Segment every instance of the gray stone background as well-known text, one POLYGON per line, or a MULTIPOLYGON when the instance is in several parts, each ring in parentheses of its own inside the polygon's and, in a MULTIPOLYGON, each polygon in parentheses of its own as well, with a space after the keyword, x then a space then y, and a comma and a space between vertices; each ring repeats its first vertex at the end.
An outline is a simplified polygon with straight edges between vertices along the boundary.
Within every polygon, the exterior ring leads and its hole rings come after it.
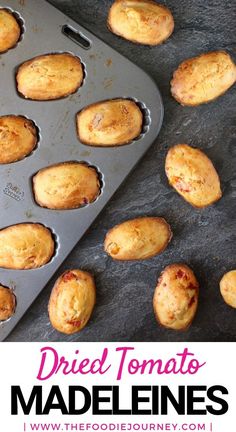
POLYGON ((236 43, 235 38, 236 0, 173 0, 161 1, 172 10, 175 20, 175 31, 171 38, 161 46, 151 48, 134 45, 111 34, 106 27, 107 13, 112 0, 49 0, 52 4, 85 26, 131 60, 147 71, 156 81, 162 94, 165 108, 165 119, 160 135, 146 156, 113 198, 81 241, 8 338, 7 341, 236 341, 236 311, 224 304, 219 292, 219 281, 224 272, 236 267, 236 85, 215 102, 195 108, 180 107, 170 96, 169 83, 173 72, 182 60, 209 50, 227 49, 236 62, 236 43), (222 180, 223 198, 215 205, 203 210, 195 210, 169 187, 164 172, 164 160, 168 148, 181 141, 203 149, 214 163, 222 180), (173 332, 160 327, 155 321, 152 306, 152 298, 158 275, 167 264, 183 261, 193 267, 201 286, 198 313, 190 329, 186 332, 173 332), (95 275, 97 288, 97 304, 91 320, 86 328, 80 333, 69 337, 56 332, 50 325, 47 312, 47 304, 53 284, 62 271, 77 267, 91 271, 95 275), (114 262, 103 252, 103 241, 107 230, 112 226, 126 219, 142 215, 159 215, 165 217, 172 226, 174 237, 166 251, 161 255, 143 262, 114 262))

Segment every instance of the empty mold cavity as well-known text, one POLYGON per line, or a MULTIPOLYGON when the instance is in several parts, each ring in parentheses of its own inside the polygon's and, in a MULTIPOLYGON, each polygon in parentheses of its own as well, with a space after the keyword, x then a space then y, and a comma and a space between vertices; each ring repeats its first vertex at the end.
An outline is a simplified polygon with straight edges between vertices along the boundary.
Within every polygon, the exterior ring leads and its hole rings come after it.
POLYGON ((77 44, 81 47, 87 50, 91 48, 91 42, 79 31, 75 29, 69 25, 64 25, 62 28, 62 33, 66 36, 71 40, 77 44))
POLYGON ((0 51, 0 55, 1 55, 11 50, 16 48, 18 44, 22 41, 25 31, 25 27, 24 20, 20 14, 20 13, 8 7, 0 7, 0 11, 3 10, 4 10, 9 13, 14 17, 18 24, 20 28, 20 34, 18 39, 14 45, 4 51, 0 51))
POLYGON ((76 55, 71 51, 57 51, 55 52, 51 52, 43 53, 33 57, 26 59, 21 63, 17 65, 14 69, 15 81, 15 88, 18 96, 23 99, 25 100, 37 102, 52 102, 60 100, 63 100, 77 93, 84 85, 86 81, 87 73, 86 67, 85 63, 81 60, 80 56, 76 55), (37 99, 26 96, 22 93, 19 89, 17 78, 17 77, 19 70, 24 64, 35 61, 40 58, 50 56, 56 55, 58 54, 68 54, 79 60, 81 65, 83 78, 82 79, 81 83, 74 91, 69 93, 62 96, 50 98, 48 99, 37 99))
MULTIPOLYGON (((29 126, 27 122, 31 123, 34 129, 35 133, 35 143, 31 151, 14 160, 7 162, 2 162, 1 157, 0 155, 0 165, 7 165, 19 162, 31 156, 38 148, 41 138, 40 128, 39 127, 34 120, 31 119, 24 115, 18 114, 5 114, 7 115, 0 116, 0 121, 6 117, 16 118, 20 118, 24 120, 25 120, 24 126, 25 128, 29 128, 29 126)), ((0 148, 1 154, 3 154, 3 150, 1 148, 1 133, 4 133, 3 134, 7 132, 7 128, 6 128, 0 124, 0 148), (6 129, 5 131, 3 130, 6 129)), ((19 147, 19 143, 17 143, 18 148, 19 147)), ((14 129, 13 131, 13 136, 14 134, 14 129)))
MULTIPOLYGON (((36 205, 42 208, 52 211, 65 211, 78 210, 85 207, 89 206, 98 200, 103 190, 104 184, 104 180, 103 175, 99 169, 95 166, 86 161, 71 160, 65 161, 47 166, 44 168, 42 168, 34 174, 31 178, 31 184, 33 199, 36 205), (91 201, 85 197, 83 202, 75 206, 66 208, 66 206, 60 208, 60 206, 56 207, 52 205, 52 207, 47 206, 45 203, 40 202, 39 192, 37 200, 37 193, 35 189, 34 178, 41 172, 49 170, 52 168, 69 164, 74 164, 83 165, 94 170, 96 173, 99 185, 99 189, 94 199, 91 201)), ((45 184, 45 181, 42 182, 45 184)))

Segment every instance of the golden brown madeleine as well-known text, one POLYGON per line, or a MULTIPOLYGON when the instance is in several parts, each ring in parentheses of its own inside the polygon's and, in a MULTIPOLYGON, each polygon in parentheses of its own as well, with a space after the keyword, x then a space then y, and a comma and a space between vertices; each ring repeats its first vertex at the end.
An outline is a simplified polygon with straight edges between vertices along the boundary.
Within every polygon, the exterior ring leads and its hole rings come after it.
POLYGON ((39 171, 33 178, 33 187, 35 200, 40 206, 52 209, 74 209, 93 202, 98 196, 100 192, 101 186, 97 172, 94 168, 90 167, 83 163, 75 162, 66 162, 50 166, 39 171))
POLYGON ((13 14, 8 10, 0 8, 0 53, 2 53, 15 46, 17 43, 20 37, 21 33, 21 28, 13 14))
POLYGON ((127 144, 139 136, 142 130, 143 120, 143 115, 140 109, 136 103, 127 99, 115 99, 96 103, 87 107, 77 114, 77 125, 78 137, 82 143, 93 146, 115 146, 127 144))
POLYGON ((66 334, 72 334, 80 331, 85 327, 92 313, 96 299, 96 290, 93 276, 87 272, 76 269, 67 271, 59 277, 54 286, 50 297, 48 309, 51 323, 54 328, 59 331, 66 334))
POLYGON ((173 75, 173 78, 171 82, 171 92, 173 97, 182 105, 193 106, 209 102, 215 99, 226 92, 236 81, 236 67, 229 54, 223 51, 216 51, 203 54, 193 58, 183 61, 173 75))
POLYGON ((110 230, 108 232, 105 239, 104 246, 105 251, 114 259, 119 260, 138 260, 150 258, 164 251, 172 237, 172 233, 169 225, 163 218, 155 217, 142 217, 126 221, 114 227, 110 230))
POLYGON ((174 19, 169 9, 162 5, 150 0, 116 0, 110 9, 108 17, 108 26, 111 31, 117 35, 136 43, 148 45, 156 45, 160 44, 168 38, 172 33, 174 29, 174 19))
POLYGON ((0 117, 0 164, 5 164, 14 162, 18 161, 22 159, 31 153, 36 146, 38 140, 37 133, 37 129, 32 121, 22 116, 8 115, 0 117))
POLYGON ((219 177, 210 159, 200 150, 192 147, 186 144, 179 144, 172 147, 168 152, 165 164, 165 169, 169 182, 182 197, 192 205, 199 208, 205 207, 215 202, 220 199, 222 195, 219 177))
POLYGON ((21 270, 38 268, 48 263, 54 254, 55 246, 51 231, 42 225, 37 223, 20 223, 22 224, 13 225, 0 230, 0 267, 4 268, 21 270))
POLYGON ((26 98, 34 100, 51 100, 65 97, 77 91, 83 81, 83 70, 81 62, 79 58, 69 53, 60 53, 58 54, 47 54, 36 57, 22 64, 18 69, 16 77, 18 91, 26 98))
POLYGON ((4 287, 0 284, 0 321, 4 321, 9 319, 14 313, 15 312, 16 300, 15 296, 12 291, 11 289, 4 287))
POLYGON ((199 291, 199 285, 193 272, 186 264, 172 264, 165 268, 160 277, 154 294, 153 303, 154 311, 156 318, 160 324, 168 328, 176 330, 184 330, 188 328, 192 322, 197 311, 199 291))
POLYGON ((232 270, 232 271, 227 272, 222 278, 220 282, 220 291, 223 298, 226 303, 230 306, 234 308, 236 308, 236 270, 232 270))

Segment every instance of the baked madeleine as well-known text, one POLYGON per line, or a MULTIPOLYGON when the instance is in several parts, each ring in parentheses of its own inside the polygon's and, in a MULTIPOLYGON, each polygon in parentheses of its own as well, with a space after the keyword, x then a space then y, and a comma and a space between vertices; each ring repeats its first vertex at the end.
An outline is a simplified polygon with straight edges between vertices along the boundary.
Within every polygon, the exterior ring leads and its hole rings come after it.
POLYGON ((15 296, 12 291, 8 288, 4 287, 0 284, 0 321, 4 321, 9 319, 14 313, 15 312, 16 300, 15 296))
POLYGON ((232 270, 225 274, 222 278, 220 282, 220 291, 223 298, 226 303, 230 306, 234 308, 236 308, 236 270, 232 270))
POLYGON ((77 125, 78 137, 82 143, 93 146, 115 146, 127 144, 139 136, 142 130, 143 120, 143 115, 137 104, 133 101, 126 99, 114 99, 96 103, 85 108, 77 114, 77 125))
POLYGON ((172 237, 172 233, 169 225, 163 218, 155 217, 141 217, 135 219, 129 220, 122 223, 109 230, 106 236, 104 244, 104 249, 113 259, 120 260, 140 260, 152 257, 164 251, 172 237))
POLYGON ((165 169, 169 182, 182 197, 192 205, 199 208, 205 207, 212 204, 221 198, 222 194, 219 177, 210 159, 200 150, 192 147, 186 144, 179 144, 174 146, 169 150, 166 158, 165 169))
POLYGON ((37 223, 20 223, 22 224, 13 225, 0 230, 0 267, 10 269, 21 270, 38 268, 48 263, 54 254, 55 246, 51 231, 42 225, 37 223))
POLYGON ((18 69, 16 77, 18 92, 26 98, 34 100, 51 100, 63 98, 77 91, 83 81, 83 70, 81 62, 79 58, 69 53, 58 53, 54 54, 47 54, 36 57, 22 64, 18 69))
POLYGON ((54 286, 50 297, 48 309, 51 323, 54 328, 59 331, 66 334, 72 334, 80 331, 85 327, 92 313, 96 299, 96 291, 94 279, 89 273, 77 269, 67 271, 59 277, 54 286))
POLYGON ((21 35, 21 29, 19 24, 14 16, 11 11, 4 9, 0 9, 0 53, 2 53, 14 47, 17 43, 21 35))
POLYGON ((192 322, 197 311, 199 291, 199 285, 193 272, 186 264, 173 264, 166 267, 159 278, 157 286, 154 293, 153 304, 155 315, 159 323, 165 327, 176 330, 184 330, 188 328, 192 322))
POLYGON ((209 102, 215 99, 226 92, 236 81, 236 67, 229 54, 223 51, 216 51, 203 54, 193 58, 183 61, 173 75, 173 78, 171 82, 171 92, 174 98, 182 105, 193 106, 209 102))
POLYGON ((9 115, 0 117, 0 164, 5 164, 14 162, 18 161, 22 159, 28 155, 33 151, 37 144, 38 139, 37 134, 37 130, 33 122, 22 116, 9 115))
POLYGON ((136 43, 148 45, 156 45, 160 44, 168 38, 172 33, 174 29, 174 20, 170 10, 166 7, 151 0, 116 0, 110 8, 108 19, 108 26, 111 31, 117 35, 136 43))
POLYGON ((35 200, 40 206, 52 209, 62 210, 65 209, 75 209, 90 203, 94 201, 99 195, 101 187, 97 172, 94 168, 90 167, 83 163, 75 162, 66 162, 50 166, 39 171, 33 178, 33 187, 35 200))

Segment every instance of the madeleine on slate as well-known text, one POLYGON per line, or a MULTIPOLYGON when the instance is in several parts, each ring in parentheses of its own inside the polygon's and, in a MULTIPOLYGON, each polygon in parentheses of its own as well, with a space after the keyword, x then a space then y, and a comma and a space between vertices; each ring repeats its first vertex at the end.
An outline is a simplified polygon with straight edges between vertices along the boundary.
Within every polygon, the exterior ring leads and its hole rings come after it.
POLYGON ((154 312, 158 322, 165 327, 176 330, 186 330, 192 322, 195 316, 198 307, 199 285, 197 280, 192 270, 186 264, 171 264, 165 268, 160 277, 155 291, 153 301, 154 312))
POLYGON ((85 327, 91 316, 96 300, 96 289, 93 276, 87 272, 76 269, 65 272, 58 278, 52 290, 48 306, 49 316, 52 326, 59 331, 66 334, 72 334, 80 331, 85 327))
POLYGON ((108 16, 108 28, 115 34, 133 42, 146 45, 158 45, 165 41, 172 33, 174 29, 174 20, 172 14, 168 8, 151 0, 116 0, 111 7, 108 16))
POLYGON ((171 229, 168 223, 163 218, 157 217, 140 217, 138 218, 129 220, 117 225, 110 230, 108 232, 105 239, 104 246, 105 251, 114 259, 119 260, 140 260, 147 259, 156 255, 165 250, 172 237, 171 229))
POLYGON ((223 298, 226 303, 230 306, 234 308, 236 308, 236 270, 232 270, 232 271, 227 272, 222 278, 220 282, 220 291, 223 298))
POLYGON ((174 73, 171 83, 171 92, 173 97, 182 105, 193 106, 209 102, 217 98, 228 90, 236 81, 236 67, 230 55, 224 51, 216 51, 214 52, 209 52, 187 60, 183 61, 174 73))
POLYGON ((169 182, 181 196, 193 206, 198 208, 202 208, 210 205, 219 200, 222 195, 220 181, 219 177, 210 159, 201 150, 192 147, 186 144, 177 144, 168 151, 165 164, 165 169, 169 182))

